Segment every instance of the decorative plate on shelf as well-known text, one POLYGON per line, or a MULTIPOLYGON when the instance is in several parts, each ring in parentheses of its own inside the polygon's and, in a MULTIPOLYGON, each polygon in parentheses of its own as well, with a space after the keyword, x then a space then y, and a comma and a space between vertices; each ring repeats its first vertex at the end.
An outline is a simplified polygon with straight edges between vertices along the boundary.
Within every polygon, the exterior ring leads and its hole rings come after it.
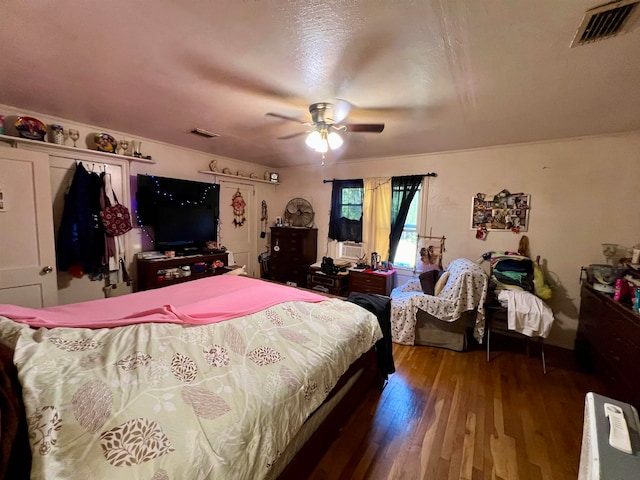
POLYGON ((105 133, 96 133, 94 138, 95 142, 96 148, 99 151, 110 153, 116 153, 117 146, 117 142, 114 137, 109 134, 105 133))
POLYGON ((46 125, 36 118, 25 116, 18 116, 14 124, 18 132, 20 137, 33 140, 44 141, 47 130, 46 125))

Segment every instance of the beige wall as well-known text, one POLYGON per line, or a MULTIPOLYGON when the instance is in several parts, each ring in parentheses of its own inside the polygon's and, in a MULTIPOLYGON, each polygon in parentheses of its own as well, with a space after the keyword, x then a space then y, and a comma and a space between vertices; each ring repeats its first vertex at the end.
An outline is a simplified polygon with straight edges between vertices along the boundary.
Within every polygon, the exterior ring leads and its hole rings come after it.
MULTIPOLYGON (((329 157, 325 166, 307 167, 280 169, 281 186, 256 183, 255 221, 259 223, 259 205, 264 198, 269 206, 269 224, 282 213, 288 199, 299 196, 309 199, 314 207, 318 230, 318 258, 326 253, 331 183, 322 184, 323 179, 359 178, 435 172, 439 175, 430 180, 425 231, 447 236, 445 262, 458 257, 478 258, 482 253, 492 250, 516 249, 521 235, 491 231, 485 241, 476 240, 474 231, 469 228, 471 200, 476 193, 494 194, 503 189, 531 194, 530 227, 528 233, 532 255, 540 255, 554 285, 555 297, 549 302, 558 318, 548 342, 571 349, 578 321, 580 266, 603 262, 600 243, 610 242, 629 247, 640 242, 640 229, 634 195, 640 184, 640 131, 630 133, 443 153, 334 164, 329 157)), ((213 181, 215 177, 197 172, 207 170, 210 160, 218 159, 218 168, 241 169, 262 176, 264 167, 153 141, 105 128, 81 124, 0 104, 0 113, 7 115, 33 115, 47 123, 61 123, 65 128, 79 128, 82 138, 96 131, 107 131, 119 139, 123 136, 142 140, 142 153, 153 157, 155 164, 130 163, 130 176, 142 173, 201 181, 213 181)), ((136 229, 131 236, 132 251, 150 248, 136 229)), ((257 264, 257 254, 265 250, 268 239, 257 238, 254 260, 257 264)))
POLYGON ((438 176, 430 180, 426 216, 427 232, 447 237, 445 263, 455 258, 466 257, 475 260, 484 252, 495 250, 516 250, 521 235, 504 232, 490 232, 485 241, 477 240, 474 231, 470 229, 470 214, 472 197, 479 192, 492 195, 504 189, 531 194, 530 226, 528 232, 532 256, 539 255, 553 283, 555 297, 549 302, 556 316, 556 322, 548 342, 571 349, 577 326, 580 266, 604 262, 600 244, 608 241, 628 247, 640 242, 640 223, 634 198, 640 184, 640 131, 625 134, 506 146, 447 153, 380 159, 353 163, 318 166, 285 169, 281 171, 282 184, 277 191, 277 206, 281 212, 287 201, 296 196, 311 196, 319 232, 319 257, 325 254, 330 204, 331 183, 323 184, 322 179, 344 179, 437 172, 438 176))

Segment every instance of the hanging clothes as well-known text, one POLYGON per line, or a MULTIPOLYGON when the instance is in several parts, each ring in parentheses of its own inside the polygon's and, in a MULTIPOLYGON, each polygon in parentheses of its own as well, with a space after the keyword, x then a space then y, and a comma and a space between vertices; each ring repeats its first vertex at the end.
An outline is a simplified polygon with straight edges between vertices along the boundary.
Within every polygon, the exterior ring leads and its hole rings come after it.
POLYGON ((101 204, 100 200, 102 193, 103 179, 105 172, 100 173, 90 172, 89 197, 89 204, 92 220, 93 236, 91 246, 91 254, 90 258, 92 267, 90 271, 86 272, 93 274, 95 280, 101 280, 101 274, 105 272, 104 267, 105 263, 104 259, 105 245, 105 230, 100 218, 99 213, 101 210, 101 204))
MULTIPOLYGON (((105 273, 108 276, 106 281, 107 285, 114 283, 119 283, 118 271, 121 265, 119 260, 125 258, 125 250, 122 236, 115 237, 104 230, 104 255, 103 260, 105 273)), ((111 205, 115 202, 114 194, 111 182, 111 175, 105 172, 102 176, 102 182, 100 198, 100 203, 101 209, 111 205)))
POLYGON ((94 232, 92 215, 89 201, 90 175, 80 161, 76 167, 69 189, 65 195, 65 203, 60 228, 58 233, 56 255, 57 253, 58 271, 68 271, 75 276, 81 276, 92 271, 93 266, 92 255, 92 245, 94 232))

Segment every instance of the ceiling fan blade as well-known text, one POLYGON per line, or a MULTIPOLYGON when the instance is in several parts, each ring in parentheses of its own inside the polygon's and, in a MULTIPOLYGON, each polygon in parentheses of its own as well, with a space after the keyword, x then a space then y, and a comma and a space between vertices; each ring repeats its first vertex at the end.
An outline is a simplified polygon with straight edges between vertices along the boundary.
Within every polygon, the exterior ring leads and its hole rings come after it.
POLYGON ((276 113, 270 112, 269 112, 264 115, 269 116, 270 116, 278 118, 285 120, 292 121, 301 124, 305 125, 309 123, 296 118, 276 113))
POLYGON ((383 131, 385 126, 384 124, 346 124, 342 126, 344 126, 347 132, 368 132, 379 133, 383 131))
POLYGON ((304 131, 306 132, 300 132, 284 136, 280 137, 276 137, 280 140, 284 140, 293 138, 307 134, 308 132, 304 131))

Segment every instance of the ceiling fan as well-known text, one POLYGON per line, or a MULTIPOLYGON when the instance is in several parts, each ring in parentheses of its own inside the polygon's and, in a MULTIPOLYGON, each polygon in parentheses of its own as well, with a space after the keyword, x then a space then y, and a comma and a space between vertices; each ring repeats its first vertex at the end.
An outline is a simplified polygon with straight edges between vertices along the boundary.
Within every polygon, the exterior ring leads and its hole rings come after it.
POLYGON ((350 110, 350 104, 345 101, 340 101, 334 106, 332 103, 322 102, 311 104, 308 111, 311 115, 311 122, 305 122, 296 118, 276 113, 269 112, 265 115, 298 123, 310 127, 308 130, 280 137, 278 139, 288 139, 307 134, 306 143, 308 146, 321 153, 326 153, 329 149, 334 150, 342 146, 343 140, 338 132, 364 132, 379 133, 384 131, 384 123, 372 124, 344 123, 350 110), (336 118, 327 117, 327 111, 332 109, 336 118))

